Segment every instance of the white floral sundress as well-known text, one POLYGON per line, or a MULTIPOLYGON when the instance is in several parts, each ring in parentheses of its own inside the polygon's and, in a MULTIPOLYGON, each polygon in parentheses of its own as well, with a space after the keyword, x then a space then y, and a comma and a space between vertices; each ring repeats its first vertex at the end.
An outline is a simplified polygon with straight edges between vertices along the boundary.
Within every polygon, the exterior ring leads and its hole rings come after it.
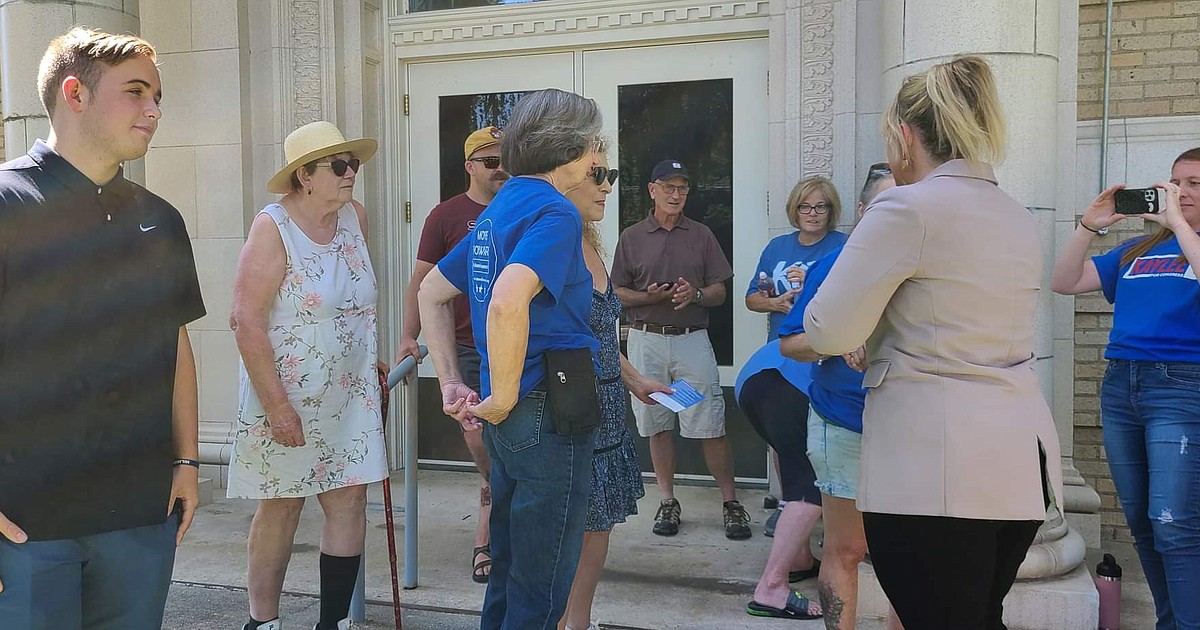
POLYGON ((312 496, 336 488, 379 481, 388 475, 380 409, 380 387, 376 373, 377 345, 376 314, 377 284, 355 208, 348 204, 338 211, 338 227, 330 244, 316 244, 293 222, 282 205, 272 204, 261 210, 275 220, 287 252, 285 275, 269 317, 268 333, 274 353, 277 372, 304 428, 305 446, 286 448, 273 441, 263 406, 250 381, 243 361, 240 365, 240 403, 227 489, 227 497, 259 499, 312 496))

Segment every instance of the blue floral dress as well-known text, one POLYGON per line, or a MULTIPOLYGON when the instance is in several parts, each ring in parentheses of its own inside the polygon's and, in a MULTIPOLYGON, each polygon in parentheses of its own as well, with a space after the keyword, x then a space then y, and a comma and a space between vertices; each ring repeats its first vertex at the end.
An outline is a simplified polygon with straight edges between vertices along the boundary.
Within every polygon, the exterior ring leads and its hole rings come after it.
POLYGON ((622 311, 621 303, 610 284, 605 292, 593 290, 593 304, 589 325, 600 343, 599 360, 601 368, 599 391, 603 422, 596 430, 591 487, 586 525, 587 531, 608 531, 617 523, 625 522, 627 516, 638 514, 637 503, 645 494, 638 454, 626 424, 626 417, 629 393, 620 378, 621 367, 617 323, 622 311))

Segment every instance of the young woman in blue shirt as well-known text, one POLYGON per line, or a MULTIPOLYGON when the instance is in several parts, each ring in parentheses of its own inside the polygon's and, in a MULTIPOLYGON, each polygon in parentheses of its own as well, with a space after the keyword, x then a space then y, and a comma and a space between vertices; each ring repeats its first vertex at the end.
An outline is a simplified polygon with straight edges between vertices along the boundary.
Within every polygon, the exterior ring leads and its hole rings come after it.
POLYGON ((1200 629, 1200 429, 1200 287, 1194 270, 1200 259, 1200 150, 1200 146, 1182 153, 1173 163, 1170 182, 1154 185, 1167 191, 1163 213, 1136 215, 1161 226, 1155 234, 1126 240, 1105 254, 1087 259, 1087 250, 1100 230, 1127 218, 1115 212, 1114 195, 1123 185, 1107 188, 1087 207, 1055 268, 1051 288, 1059 294, 1075 295, 1099 290, 1114 307, 1110 339, 1105 354, 1108 364, 1101 388, 1101 413, 1104 443, 1111 474, 1155 602, 1158 629, 1200 629))

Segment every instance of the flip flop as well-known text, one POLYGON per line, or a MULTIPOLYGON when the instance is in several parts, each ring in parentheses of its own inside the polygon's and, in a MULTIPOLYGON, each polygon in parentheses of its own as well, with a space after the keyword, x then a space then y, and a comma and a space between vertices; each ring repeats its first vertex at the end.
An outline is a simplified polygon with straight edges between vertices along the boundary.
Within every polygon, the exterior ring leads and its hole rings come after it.
POLYGON ((472 575, 472 580, 477 583, 484 584, 488 583, 490 574, 481 572, 492 565, 490 546, 489 544, 473 548, 472 561, 482 554, 485 558, 473 564, 472 575))
POLYGON ((790 571, 788 579, 789 583, 793 583, 818 576, 821 564, 820 560, 814 558, 813 566, 809 569, 805 570, 790 571))
POLYGON ((766 606, 755 601, 751 601, 746 608, 746 612, 752 616, 798 620, 811 620, 821 618, 822 614, 813 615, 809 613, 810 600, 800 593, 794 591, 789 594, 785 607, 781 609, 766 606))

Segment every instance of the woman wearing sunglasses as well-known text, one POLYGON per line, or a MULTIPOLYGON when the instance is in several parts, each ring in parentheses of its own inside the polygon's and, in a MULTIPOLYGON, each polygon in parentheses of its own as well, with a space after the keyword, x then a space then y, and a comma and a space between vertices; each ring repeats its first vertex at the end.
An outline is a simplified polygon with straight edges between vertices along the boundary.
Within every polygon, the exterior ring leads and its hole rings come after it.
POLYGON ((376 310, 377 285, 367 247, 367 213, 352 197, 356 174, 378 149, 375 139, 346 140, 333 124, 322 121, 303 126, 289 135, 284 144, 287 165, 268 181, 267 190, 284 196, 256 215, 238 263, 231 323, 242 359, 239 416, 229 474, 228 497, 259 500, 248 539, 248 587, 250 618, 243 630, 278 630, 280 595, 301 510, 307 497, 316 495, 325 517, 320 544, 320 615, 317 630, 349 628, 346 618, 363 550, 366 486, 387 476, 377 365, 376 310))
POLYGON ((600 345, 598 356, 600 367, 599 391, 603 422, 595 431, 591 485, 583 546, 565 614, 558 626, 564 630, 596 630, 591 620, 593 599, 606 559, 611 531, 614 525, 637 513, 637 501, 645 495, 638 453, 625 421, 629 391, 647 405, 657 404, 649 395, 655 391, 671 392, 670 388, 639 373, 620 352, 617 323, 622 311, 621 301, 615 294, 602 258, 603 247, 598 227, 605 214, 605 202, 620 172, 609 168, 605 147, 602 143, 596 154, 597 165, 589 171, 589 178, 565 194, 579 211, 584 222, 582 250, 584 259, 592 280, 592 307, 589 324, 600 345))

